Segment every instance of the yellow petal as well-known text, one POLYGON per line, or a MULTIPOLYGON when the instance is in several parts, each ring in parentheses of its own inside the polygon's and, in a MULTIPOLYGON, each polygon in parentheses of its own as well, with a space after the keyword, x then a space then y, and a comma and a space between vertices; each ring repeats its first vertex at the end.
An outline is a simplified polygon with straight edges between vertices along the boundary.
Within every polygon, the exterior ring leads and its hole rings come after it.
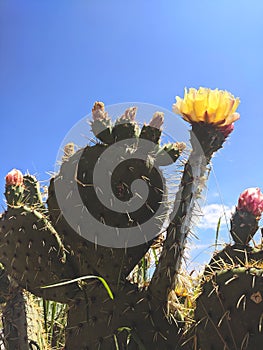
POLYGON ((191 98, 195 98, 197 91, 195 88, 190 88, 188 93, 186 88, 185 91, 188 98, 190 97, 191 98))
POLYGON ((233 113, 233 114, 228 116, 225 121, 224 125, 229 125, 231 124, 240 118, 240 114, 238 113, 233 113))
POLYGON ((172 109, 175 114, 177 114, 181 115, 180 107, 180 103, 177 102, 172 105, 172 109))
POLYGON ((208 101, 207 113, 210 114, 214 114, 216 111, 218 107, 220 99, 220 95, 217 89, 209 92, 208 101))
POLYGON ((226 96, 224 91, 220 92, 220 98, 218 107, 215 114, 214 121, 215 124, 223 124, 225 120, 225 113, 228 107, 228 101, 229 103, 227 96, 226 96))
POLYGON ((192 102, 188 100, 182 100, 181 105, 181 113, 184 114, 191 114, 192 108, 193 110, 192 106, 192 102))
POLYGON ((200 121, 197 115, 196 116, 195 108, 194 103, 195 105, 195 100, 196 99, 192 98, 193 94, 192 96, 188 98, 185 102, 185 105, 188 107, 184 109, 182 107, 182 110, 183 114, 188 115, 189 119, 193 121, 194 122, 198 122, 200 121))
POLYGON ((207 107, 207 94, 201 94, 199 93, 196 97, 196 98, 193 104, 196 117, 199 121, 204 121, 204 115, 206 111, 207 107))
POLYGON ((236 110, 240 103, 240 99, 238 98, 237 97, 234 101, 234 103, 230 111, 229 110, 229 114, 231 114, 235 113, 236 110))

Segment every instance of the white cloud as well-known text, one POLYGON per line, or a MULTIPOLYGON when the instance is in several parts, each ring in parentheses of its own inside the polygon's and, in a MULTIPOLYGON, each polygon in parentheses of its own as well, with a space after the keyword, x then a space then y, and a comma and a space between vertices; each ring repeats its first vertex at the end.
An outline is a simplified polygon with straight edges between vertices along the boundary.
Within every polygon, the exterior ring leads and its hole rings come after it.
POLYGON ((220 204, 210 204, 203 207, 202 208, 202 217, 200 221, 197 226, 200 228, 205 229, 216 229, 218 222, 218 221, 221 216, 221 226, 226 225, 229 221, 230 217, 234 210, 234 206, 232 207, 224 205, 224 206, 220 204))

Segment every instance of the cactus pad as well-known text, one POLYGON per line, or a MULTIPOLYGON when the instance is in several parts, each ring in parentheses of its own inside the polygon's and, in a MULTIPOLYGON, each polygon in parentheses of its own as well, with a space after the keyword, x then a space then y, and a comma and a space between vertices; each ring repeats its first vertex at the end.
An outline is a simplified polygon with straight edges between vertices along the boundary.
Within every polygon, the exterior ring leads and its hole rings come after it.
POLYGON ((242 267, 221 271, 213 275, 211 279, 203 284, 202 292, 197 301, 197 305, 195 313, 196 325, 196 332, 199 348, 216 350, 229 349, 258 350, 263 341, 263 270, 259 268, 249 268, 242 267))

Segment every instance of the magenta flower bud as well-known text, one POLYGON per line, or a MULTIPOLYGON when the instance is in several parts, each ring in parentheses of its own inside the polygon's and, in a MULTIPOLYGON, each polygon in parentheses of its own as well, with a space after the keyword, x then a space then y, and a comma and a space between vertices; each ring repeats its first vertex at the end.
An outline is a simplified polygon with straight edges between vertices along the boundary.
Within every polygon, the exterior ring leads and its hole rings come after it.
POLYGON ((160 129, 163 124, 164 120, 164 113, 162 112, 155 112, 149 124, 149 126, 154 127, 152 128, 160 129))
POLYGON ((223 134, 225 137, 225 138, 229 136, 232 132, 234 129, 234 123, 231 124, 222 126, 223 127, 219 127, 219 129, 223 134))
POLYGON ((23 184, 23 175, 20 170, 14 169, 8 173, 5 178, 6 182, 6 186, 19 186, 23 184))
POLYGON ((263 211, 263 195, 260 190, 259 188, 248 188, 240 194, 238 201, 237 209, 242 211, 246 211, 252 213, 255 217, 260 217, 263 211))

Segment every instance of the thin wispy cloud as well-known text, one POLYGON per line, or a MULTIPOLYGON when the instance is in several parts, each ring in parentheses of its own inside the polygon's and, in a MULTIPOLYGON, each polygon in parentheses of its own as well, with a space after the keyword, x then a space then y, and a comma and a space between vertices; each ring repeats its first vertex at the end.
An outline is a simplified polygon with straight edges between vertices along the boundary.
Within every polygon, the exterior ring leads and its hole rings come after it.
POLYGON ((202 210, 202 216, 200 221, 197 226, 199 227, 197 228, 208 229, 216 229, 218 222, 218 221, 221 216, 221 226, 226 225, 229 221, 230 217, 234 210, 234 206, 230 207, 225 205, 214 203, 215 204, 210 204, 203 207, 202 210))

